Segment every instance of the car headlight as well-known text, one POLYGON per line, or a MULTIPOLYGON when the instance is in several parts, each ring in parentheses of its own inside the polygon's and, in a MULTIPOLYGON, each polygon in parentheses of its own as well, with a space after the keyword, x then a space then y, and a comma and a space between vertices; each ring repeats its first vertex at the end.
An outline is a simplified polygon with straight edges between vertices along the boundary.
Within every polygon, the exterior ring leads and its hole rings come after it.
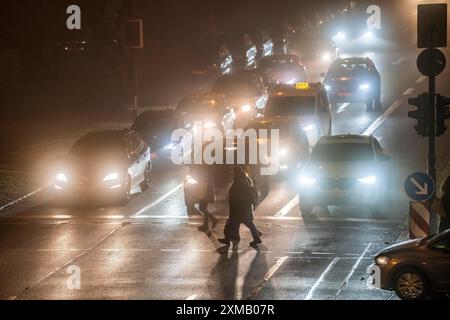
POLYGON ((279 154, 280 157, 285 157, 289 154, 289 150, 287 149, 280 149, 279 154))
POLYGON ((63 173, 59 173, 58 175, 57 173, 56 179, 57 181, 64 182, 68 182, 67 176, 63 173))
POLYGON ((327 85, 325 85, 325 89, 328 91, 332 90, 331 89, 331 86, 327 85))
POLYGON ((118 179, 119 178, 119 174, 116 172, 112 172, 105 176, 106 177, 102 180, 105 182, 114 181, 118 179))
POLYGON ((376 264, 379 266, 385 266, 389 264, 391 260, 392 259, 386 256, 381 256, 376 258, 376 264))
POLYGON ((371 31, 367 31, 369 32, 364 33, 363 38, 367 40, 369 40, 373 38, 373 32, 371 31))
POLYGON ((365 178, 358 179, 359 183, 366 185, 372 185, 376 184, 377 180, 378 179, 374 176, 369 176, 367 177, 363 177, 365 178))
POLYGON ((212 122, 205 122, 204 124, 204 128, 207 129, 211 129, 216 127, 217 125, 216 123, 212 122))
POLYGON ((317 181, 318 180, 310 177, 305 176, 301 176, 303 177, 300 177, 300 184, 306 186, 310 186, 314 185, 317 181))
POLYGON ((186 182, 189 184, 194 185, 198 184, 198 181, 191 176, 189 174, 186 179, 186 182))
POLYGON ((164 146, 164 150, 174 150, 176 148, 176 144, 175 143, 172 143, 168 144, 164 146))
POLYGON ((321 58, 322 60, 327 62, 330 61, 332 56, 330 55, 332 54, 326 52, 325 54, 324 52, 321 56, 321 58))
POLYGON ((243 105, 241 108, 243 112, 250 112, 252 108, 251 105, 243 105))
POLYGON ((339 40, 341 41, 346 39, 346 34, 343 32, 339 32, 335 35, 334 39, 339 40))
POLYGON ((369 85, 371 84, 366 84, 368 83, 364 84, 363 84, 359 86, 359 89, 365 91, 369 90, 371 86, 369 85))
POLYGON ((303 130, 308 131, 312 131, 316 129, 316 125, 315 124, 311 124, 309 125, 303 126, 303 130))

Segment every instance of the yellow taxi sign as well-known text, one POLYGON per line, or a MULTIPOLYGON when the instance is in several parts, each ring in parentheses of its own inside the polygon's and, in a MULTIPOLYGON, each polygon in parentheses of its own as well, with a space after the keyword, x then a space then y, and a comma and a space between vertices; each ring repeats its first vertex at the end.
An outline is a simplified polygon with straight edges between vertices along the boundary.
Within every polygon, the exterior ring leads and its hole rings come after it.
POLYGON ((310 88, 310 84, 307 82, 300 82, 296 84, 296 89, 299 90, 306 90, 310 88))

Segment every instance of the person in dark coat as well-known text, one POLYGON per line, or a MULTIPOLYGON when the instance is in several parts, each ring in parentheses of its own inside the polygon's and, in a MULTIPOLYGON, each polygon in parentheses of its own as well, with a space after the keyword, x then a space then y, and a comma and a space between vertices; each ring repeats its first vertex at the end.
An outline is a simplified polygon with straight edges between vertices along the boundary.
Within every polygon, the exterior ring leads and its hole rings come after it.
POLYGON ((252 182, 252 181, 241 167, 237 166, 234 170, 234 180, 229 193, 229 219, 225 227, 224 233, 226 238, 218 241, 228 246, 229 246, 231 241, 239 241, 239 229, 241 224, 244 224, 251 232, 254 241, 249 244, 254 248, 257 248, 262 242, 260 238, 262 234, 258 230, 254 222, 253 210, 257 202, 257 194, 252 182))
POLYGON ((450 229, 450 223, 449 219, 450 211, 450 176, 449 176, 443 185, 442 190, 442 199, 441 197, 443 211, 441 214, 441 218, 439 231, 442 232, 446 231, 446 230, 450 229))

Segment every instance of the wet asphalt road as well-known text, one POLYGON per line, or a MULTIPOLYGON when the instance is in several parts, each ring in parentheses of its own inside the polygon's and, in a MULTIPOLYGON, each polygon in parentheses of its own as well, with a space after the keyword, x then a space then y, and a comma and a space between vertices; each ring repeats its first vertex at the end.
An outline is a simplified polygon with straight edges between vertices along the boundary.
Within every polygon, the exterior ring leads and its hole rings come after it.
MULTIPOLYGON (((396 242, 404 229, 407 218, 408 199, 404 196, 402 187, 405 179, 411 172, 426 169, 426 141, 417 137, 413 129, 414 121, 407 118, 407 97, 426 91, 427 83, 416 70, 415 62, 418 51, 394 49, 387 43, 386 48, 371 51, 383 78, 383 115, 366 112, 363 104, 342 104, 334 115, 333 133, 337 134, 356 133, 374 134, 392 157, 393 190, 391 199, 386 199, 387 209, 383 216, 372 217, 365 208, 331 208, 330 213, 315 211, 316 219, 306 222, 300 218, 293 181, 275 181, 270 195, 256 212, 256 223, 263 233, 263 244, 259 253, 248 246, 250 234, 242 228, 242 239, 239 251, 227 255, 217 253, 226 215, 226 207, 220 204, 210 206, 211 210, 220 218, 220 225, 209 235, 196 231, 201 221, 200 216, 187 217, 183 202, 183 191, 181 186, 186 174, 186 168, 156 164, 151 187, 146 193, 137 195, 126 207, 84 208, 61 207, 47 202, 2 218, 0 224, 0 299, 263 299, 363 299, 378 300, 395 299, 392 293, 368 289, 363 278, 375 254, 388 245, 396 242), (71 291, 67 285, 73 265, 81 271, 81 289, 71 291)), ((448 136, 438 141, 438 160, 440 166, 446 165, 449 157, 448 136)), ((440 93, 449 95, 449 71, 438 79, 440 93)))

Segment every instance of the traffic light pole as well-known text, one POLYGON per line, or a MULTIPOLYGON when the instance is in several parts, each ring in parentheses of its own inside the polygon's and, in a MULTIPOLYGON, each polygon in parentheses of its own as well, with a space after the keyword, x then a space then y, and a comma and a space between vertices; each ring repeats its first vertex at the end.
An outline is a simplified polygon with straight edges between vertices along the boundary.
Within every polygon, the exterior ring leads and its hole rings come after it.
MULTIPOLYGON (((429 143, 428 166, 428 173, 437 184, 437 174, 436 139, 436 76, 429 76, 429 99, 428 104, 429 118, 428 116, 429 124, 429 143)), ((438 218, 436 214, 432 213, 430 215, 430 229, 432 235, 438 232, 438 218)), ((434 188, 433 194, 429 202, 431 207, 434 202, 436 198, 436 188, 434 188)))
MULTIPOLYGON (((432 177, 434 181, 437 181, 437 171, 436 166, 437 162, 436 153, 436 77, 432 75, 429 79, 429 99, 428 103, 429 109, 429 118, 428 116, 429 124, 429 143, 428 166, 428 174, 432 177)), ((434 201, 435 196, 434 194, 433 199, 434 201)))

